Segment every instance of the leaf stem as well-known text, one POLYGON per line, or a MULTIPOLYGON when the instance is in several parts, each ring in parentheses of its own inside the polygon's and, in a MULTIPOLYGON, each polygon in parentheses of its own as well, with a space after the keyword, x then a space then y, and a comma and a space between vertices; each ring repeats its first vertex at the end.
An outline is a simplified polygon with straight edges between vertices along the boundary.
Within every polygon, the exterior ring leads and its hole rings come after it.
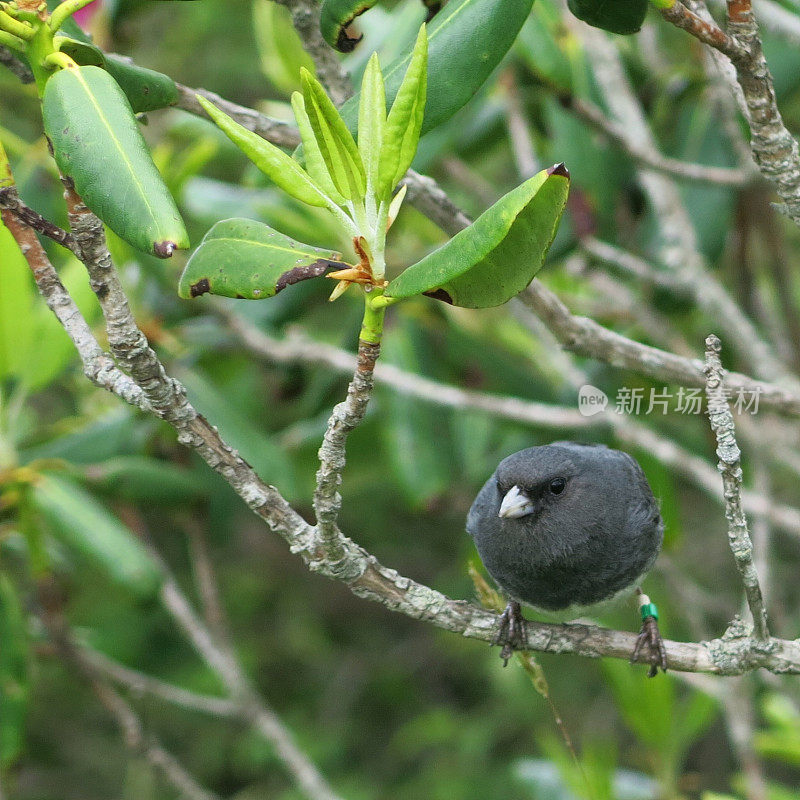
POLYGON ((359 339, 364 342, 372 344, 380 344, 382 336, 386 304, 382 304, 377 302, 383 293, 383 288, 375 288, 369 293, 365 294, 365 307, 359 339))
POLYGON ((53 10, 50 16, 49 27, 52 32, 56 32, 64 23, 66 19, 90 3, 95 0, 65 0, 61 3, 53 10))
POLYGON ((54 52, 47 55, 44 60, 45 66, 63 68, 76 68, 78 65, 70 56, 65 53, 59 52, 54 52))
POLYGON ((24 41, 20 39, 16 36, 4 30, 0 29, 0 44, 21 53, 25 53, 26 49, 24 41))
POLYGON ((28 23, 17 20, 3 9, 0 9, 0 29, 16 36, 23 40, 29 40, 33 37, 35 32, 32 26, 28 23))

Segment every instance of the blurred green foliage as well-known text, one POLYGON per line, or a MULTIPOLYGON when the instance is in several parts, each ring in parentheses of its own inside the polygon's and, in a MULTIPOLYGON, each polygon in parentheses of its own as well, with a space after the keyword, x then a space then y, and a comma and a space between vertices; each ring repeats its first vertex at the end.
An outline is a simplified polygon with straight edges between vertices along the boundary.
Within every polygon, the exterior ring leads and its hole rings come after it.
MULTIPOLYGON (((68 618, 82 639, 127 665, 198 692, 222 690, 147 591, 137 594, 55 532, 30 498, 31 478, 45 471, 75 486, 73 500, 118 533, 152 541, 188 588, 193 584, 186 530, 199 524, 207 536, 235 646, 249 675, 339 792, 352 800, 477 800, 500 795, 508 800, 744 798, 744 783, 715 702, 671 676, 646 681, 643 668, 562 656, 541 657, 552 695, 577 748, 578 766, 558 737, 550 710, 517 666, 502 670, 496 651, 370 604, 309 572, 160 421, 142 416, 86 382, 68 339, 36 295, 26 265, 5 231, 0 229, 0 753, 3 787, 13 800, 46 798, 168 800, 175 795, 143 760, 131 759, 116 728, 85 684, 49 652, 36 625, 21 626, 30 608, 31 568, 55 570, 63 587, 68 618), (26 627, 31 629, 36 659, 29 660, 26 627)), ((466 564, 474 554, 463 523, 473 496, 500 459, 516 449, 573 436, 423 402, 378 385, 365 423, 349 437, 341 528, 387 564, 454 597, 473 597, 466 564)), ((518 95, 541 166, 563 160, 600 236, 648 257, 657 254, 658 233, 629 161, 557 102, 552 85, 600 103, 590 64, 553 0, 538 0, 511 54, 465 109, 424 138, 414 165, 432 175, 473 216, 520 182, 505 122, 511 85, 518 95)), ((318 445, 331 407, 345 395, 347 379, 318 366, 268 364, 250 355, 206 304, 179 300, 175 290, 185 255, 166 263, 142 255, 112 235, 109 241, 138 321, 193 402, 256 469, 309 517, 318 445)), ((179 80, 289 120, 287 96, 302 58, 280 13, 261 0, 149 3, 122 0, 107 4, 94 23, 98 43, 179 80)), ((557 348, 531 330, 520 306, 469 312, 420 298, 390 310, 383 355, 387 362, 445 383, 575 407, 575 391, 560 371, 557 348)), ((151 112, 144 134, 197 244, 213 222, 232 216, 252 217, 317 246, 348 250, 349 244, 325 214, 285 199, 211 124, 178 111, 151 112)), ((651 453, 635 451, 659 496, 667 524, 666 565, 648 579, 647 590, 660 607, 663 632, 674 639, 718 636, 742 600, 719 506, 651 453)), ((681 185, 711 271, 764 327, 790 328, 799 301, 796 276, 785 268, 800 257, 800 234, 771 213, 765 191, 681 185)), ((624 40, 622 52, 664 154, 729 167, 736 153, 708 102, 699 50, 682 34, 654 21, 645 35, 624 40)), ((300 798, 270 746, 241 726, 133 696, 142 719, 203 783, 226 798, 300 798)), ((710 324, 692 304, 621 279, 636 301, 628 308, 600 294, 595 265, 575 268, 574 218, 565 220, 542 276, 570 307, 641 341, 697 353, 710 324)), ((66 224, 61 192, 43 140, 35 91, 0 71, 1 138, 26 202, 62 226, 66 224)), ((306 336, 353 350, 362 310, 354 295, 328 305, 329 282, 312 280, 261 303, 227 301, 228 309, 277 337, 301 328, 306 336)), ((767 762, 771 800, 796 797, 800 766, 797 682, 776 678, 759 709, 754 745, 767 762)), ((388 64, 412 38, 424 13, 423 4, 407 1, 376 6, 360 20, 365 42, 345 61, 356 81, 373 48, 388 64)), ((769 602, 780 636, 799 637, 796 540, 776 540, 769 602)), ((391 276, 445 240, 443 233, 408 205, 392 229, 387 256, 391 276)), ((800 74, 797 48, 769 35, 765 43, 782 110, 792 130, 800 130, 800 74)), ((708 460, 713 452, 704 418, 669 414, 639 420, 708 460)), ((99 311, 79 263, 45 243, 65 283, 99 334, 99 311)), ((621 386, 660 387, 656 381, 581 359, 590 381, 612 397, 621 386)), ((794 477, 773 471, 775 499, 797 497, 794 477)), ((601 622, 630 630, 637 624, 634 608, 622 607, 601 622)), ((582 436, 619 445, 603 427, 582 436)))

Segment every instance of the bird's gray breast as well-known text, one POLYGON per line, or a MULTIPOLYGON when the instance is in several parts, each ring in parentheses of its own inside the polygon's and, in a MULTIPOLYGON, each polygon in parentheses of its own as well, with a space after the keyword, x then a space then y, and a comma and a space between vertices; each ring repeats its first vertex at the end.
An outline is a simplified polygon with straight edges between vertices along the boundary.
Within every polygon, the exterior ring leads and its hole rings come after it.
POLYGON ((656 502, 637 464, 636 472, 627 474, 627 486, 612 488, 575 508, 561 507, 559 513, 545 513, 519 519, 503 519, 497 516, 501 498, 494 475, 483 487, 469 512, 467 526, 487 570, 508 595, 522 602, 546 610, 555 611, 603 602, 633 585, 653 564, 660 548, 663 535, 663 525, 656 502))

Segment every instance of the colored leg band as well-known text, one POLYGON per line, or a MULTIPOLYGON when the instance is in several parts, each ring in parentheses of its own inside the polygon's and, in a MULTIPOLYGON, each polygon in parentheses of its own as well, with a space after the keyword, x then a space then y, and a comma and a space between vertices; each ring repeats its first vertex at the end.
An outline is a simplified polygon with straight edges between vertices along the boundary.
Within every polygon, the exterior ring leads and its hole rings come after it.
POLYGON ((655 604, 651 602, 647 602, 640 606, 640 611, 642 620, 644 620, 648 617, 652 617, 658 621, 658 612, 657 608, 655 604))

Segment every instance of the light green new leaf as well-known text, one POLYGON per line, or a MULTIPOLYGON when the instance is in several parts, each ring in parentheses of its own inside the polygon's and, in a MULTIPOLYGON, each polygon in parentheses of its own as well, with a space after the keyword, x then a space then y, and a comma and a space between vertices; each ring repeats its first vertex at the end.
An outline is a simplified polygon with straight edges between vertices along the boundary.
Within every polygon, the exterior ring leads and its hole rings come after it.
POLYGON ((426 100, 427 84, 427 52, 428 44, 426 26, 420 28, 409 65, 386 121, 380 153, 379 175, 376 187, 376 193, 379 199, 387 199, 394 187, 402 178, 410 166, 416 152, 421 130, 426 100))
POLYGON ((242 299, 261 299, 273 296, 288 286, 303 280, 323 275, 329 269, 346 267, 339 253, 299 243, 260 222, 237 218, 218 222, 209 230, 198 248, 189 259, 179 282, 179 295, 184 298, 192 298, 207 293, 242 299))
POLYGON ((506 195, 485 212, 471 225, 457 234, 444 245, 405 271, 388 285, 385 293, 388 297, 403 298, 421 294, 427 294, 458 306, 476 308, 500 305, 524 289, 540 269, 555 234, 566 203, 569 187, 569 174, 562 163, 536 175, 506 195))
POLYGON ((11 583, 4 575, 0 574, 0 648, 0 767, 4 770, 11 766, 21 753, 23 742, 25 719, 28 705, 29 687, 30 644, 23 611, 16 591, 11 583))
POLYGON ((367 65, 362 81, 358 128, 358 147, 365 169, 368 186, 375 187, 378 181, 381 149, 386 121, 386 106, 384 82, 377 53, 373 53, 367 65))
POLYGON ((319 148, 332 180, 340 194, 350 200, 363 198, 366 190, 365 171, 358 148, 350 132, 332 102, 319 82, 308 70, 302 69, 301 74, 302 93, 305 103, 305 108, 319 148))
POLYGON ((268 177, 289 195, 309 205, 323 207, 328 206, 328 199, 301 166, 288 155, 255 133, 245 128, 200 95, 196 95, 197 100, 209 116, 237 147, 268 177))
POLYGON ((62 69, 48 79, 44 90, 42 107, 45 130, 51 141, 59 168, 74 181, 76 190, 88 207, 116 233, 134 247, 161 257, 169 257, 174 249, 189 247, 188 236, 173 199, 153 162, 126 97, 109 73, 96 65, 62 69))
POLYGON ((319 146, 311 123, 306 110, 305 101, 301 92, 293 92, 291 99, 291 103, 301 136, 306 170, 313 181, 336 203, 340 205, 344 204, 345 198, 336 188, 319 146))
POLYGON ((151 597, 156 593, 161 582, 161 575, 158 567, 134 533, 78 485, 55 475, 48 475, 41 478, 34 486, 32 497, 34 506, 48 522, 53 534, 71 549, 104 571, 111 580, 143 597, 151 597))

